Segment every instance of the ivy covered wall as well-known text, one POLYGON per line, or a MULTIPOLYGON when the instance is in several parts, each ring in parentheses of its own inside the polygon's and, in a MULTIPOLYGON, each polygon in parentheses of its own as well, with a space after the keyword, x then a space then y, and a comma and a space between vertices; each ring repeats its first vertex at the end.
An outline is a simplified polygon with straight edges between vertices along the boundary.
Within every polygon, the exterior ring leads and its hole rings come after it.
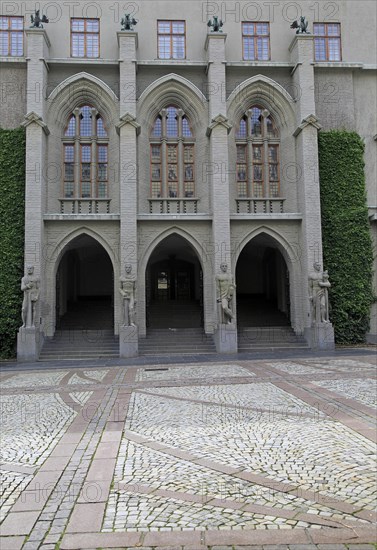
POLYGON ((0 274, 0 358, 11 358, 15 352, 16 335, 21 324, 21 313, 22 293, 20 289, 20 283, 23 272, 25 192, 25 132, 23 128, 11 130, 0 129, 0 274))
POLYGON ((370 314, 373 297, 372 283, 373 269, 373 253, 367 209, 364 169, 364 144, 357 132, 335 131, 319 132, 319 159, 323 240, 324 267, 328 270, 332 286, 330 290, 331 320, 334 326, 336 343, 341 344, 361 343, 365 341, 365 334, 369 331, 370 314))

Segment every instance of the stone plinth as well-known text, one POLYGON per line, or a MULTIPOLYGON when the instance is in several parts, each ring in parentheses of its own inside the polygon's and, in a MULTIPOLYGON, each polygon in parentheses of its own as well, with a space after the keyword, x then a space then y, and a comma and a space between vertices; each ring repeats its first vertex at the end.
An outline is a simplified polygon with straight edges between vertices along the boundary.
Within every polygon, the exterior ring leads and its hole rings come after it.
POLYGON ((332 323, 315 323, 311 328, 307 334, 307 340, 311 348, 315 350, 331 350, 335 349, 334 329, 332 323))
POLYGON ((130 358, 138 356, 138 328, 135 326, 121 326, 119 330, 119 354, 121 358, 130 358))
POLYGON ((39 353, 43 343, 43 338, 40 330, 34 327, 26 328, 20 327, 17 337, 17 360, 20 362, 30 362, 38 360, 39 356, 39 353))
POLYGON ((217 330, 215 331, 214 338, 216 349, 218 353, 238 353, 237 331, 237 327, 235 323, 230 324, 219 324, 217 330))

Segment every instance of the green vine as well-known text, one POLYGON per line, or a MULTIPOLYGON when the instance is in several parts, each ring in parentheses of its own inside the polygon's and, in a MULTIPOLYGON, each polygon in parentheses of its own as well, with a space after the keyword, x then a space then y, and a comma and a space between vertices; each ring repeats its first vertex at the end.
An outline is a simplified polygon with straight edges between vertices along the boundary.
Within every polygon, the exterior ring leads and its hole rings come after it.
POLYGON ((24 236, 25 188, 25 132, 23 128, 11 130, 0 129, 0 251, 0 343, 0 358, 10 358, 14 356, 17 331, 21 324, 21 312, 22 294, 20 288, 20 282, 23 272, 24 236))
POLYGON ((374 300, 372 287, 373 265, 373 252, 369 226, 364 173, 364 144, 357 132, 333 131, 319 133, 319 161, 321 196, 324 266, 329 272, 332 288, 330 289, 331 319, 334 325, 336 342, 340 344, 363 343, 369 328, 371 306, 374 300))

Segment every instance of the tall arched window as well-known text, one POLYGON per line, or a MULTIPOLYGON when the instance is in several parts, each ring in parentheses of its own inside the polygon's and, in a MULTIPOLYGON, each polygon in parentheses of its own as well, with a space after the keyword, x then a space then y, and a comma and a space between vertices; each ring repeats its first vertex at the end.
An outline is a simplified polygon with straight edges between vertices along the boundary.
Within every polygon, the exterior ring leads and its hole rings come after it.
POLYGON ((237 180, 237 192, 239 198, 258 197, 279 197, 280 192, 279 143, 279 134, 275 124, 268 110, 256 105, 245 113, 240 122, 236 136, 237 160, 236 176, 237 180))
POLYGON ((161 111, 154 123, 150 137, 151 187, 151 198, 195 197, 195 173, 194 150, 194 140, 189 122, 184 111, 173 106, 169 106, 161 111))
POLYGON ((102 118, 96 110, 89 105, 85 105, 76 109, 70 117, 63 137, 64 157, 64 173, 63 196, 67 198, 108 198, 108 135, 102 118))

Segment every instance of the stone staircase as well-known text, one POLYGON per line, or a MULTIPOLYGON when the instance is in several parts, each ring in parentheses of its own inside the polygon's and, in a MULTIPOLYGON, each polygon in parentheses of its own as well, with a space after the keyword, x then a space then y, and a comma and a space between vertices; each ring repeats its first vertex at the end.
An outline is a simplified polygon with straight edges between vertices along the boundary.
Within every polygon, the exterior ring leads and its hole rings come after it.
POLYGON ((238 353, 244 353, 256 351, 274 351, 283 350, 310 349, 303 336, 296 335, 291 327, 286 326, 256 327, 239 327, 238 332, 238 353))
POLYGON ((46 339, 39 358, 40 361, 69 360, 73 359, 78 360, 106 358, 119 358, 119 337, 113 335, 113 330, 103 330, 99 329, 95 330, 73 330, 57 330, 53 338, 46 339))
POLYGON ((139 340, 139 355, 148 356, 155 355, 153 356, 161 355, 165 356, 172 355, 183 355, 212 354, 217 352, 214 344, 213 337, 204 333, 203 329, 199 328, 169 328, 167 329, 149 329, 147 332, 147 337, 139 340))
POLYGON ((202 325, 202 309, 198 301, 188 300, 168 300, 164 301, 156 301, 148 304, 147 311, 147 326, 154 329, 187 328, 200 328, 202 325))

